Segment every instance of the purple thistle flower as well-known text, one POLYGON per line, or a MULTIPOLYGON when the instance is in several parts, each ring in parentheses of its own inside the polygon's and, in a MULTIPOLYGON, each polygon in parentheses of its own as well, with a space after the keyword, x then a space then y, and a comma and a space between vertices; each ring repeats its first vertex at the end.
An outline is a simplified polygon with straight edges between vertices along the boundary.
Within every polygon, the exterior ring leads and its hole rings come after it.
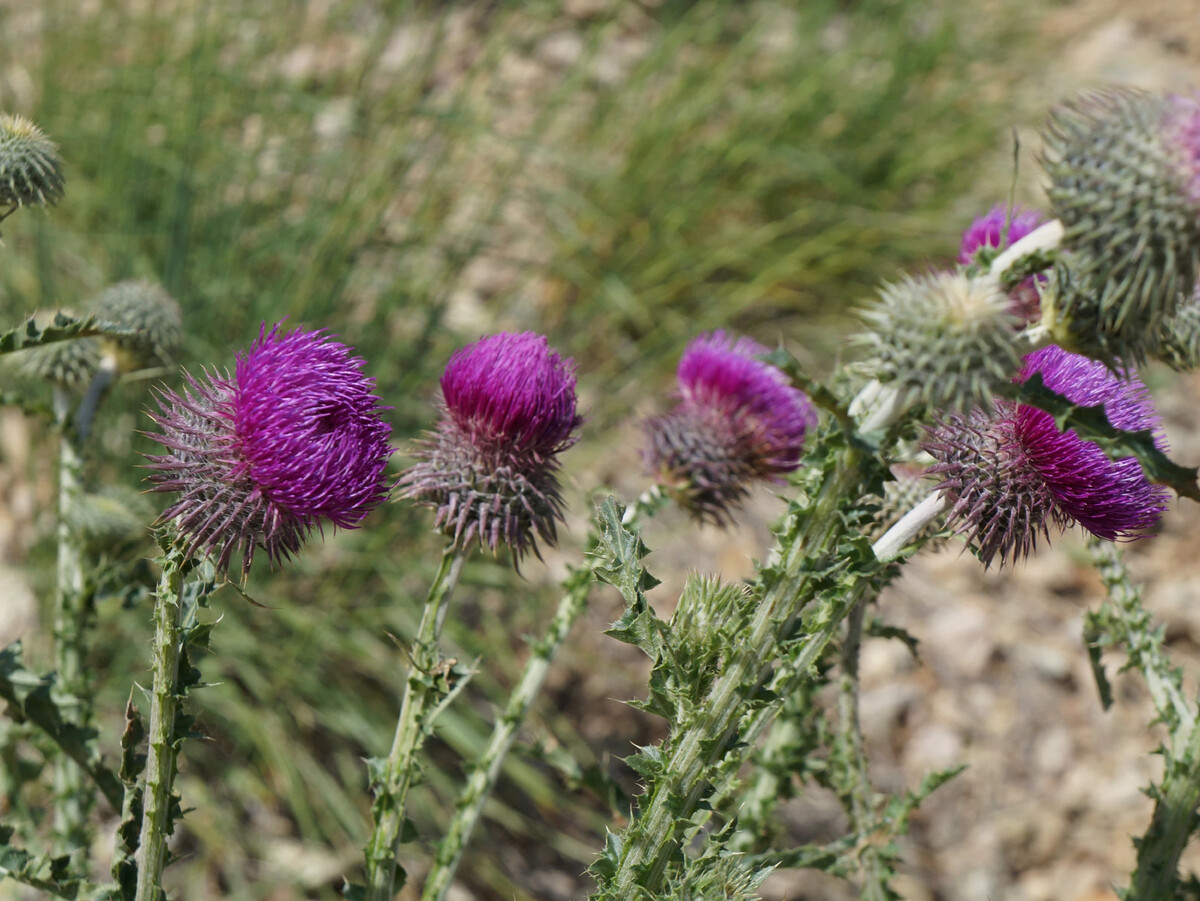
POLYGON ((1010 211, 1003 205, 997 204, 985 215, 974 220, 962 236, 958 262, 964 264, 971 264, 980 248, 988 248, 999 251, 1005 249, 1031 233, 1045 221, 1044 216, 1038 210, 1023 210, 1019 207, 1010 211))
MULTIPOLYGON (((1034 231, 1045 222, 1045 218, 1040 211, 1016 208, 1011 211, 1002 205, 996 205, 987 214, 974 220, 962 236, 958 261, 962 264, 971 264, 980 250, 985 248, 997 251, 1002 251, 1034 231)), ((1049 280, 1045 274, 1039 274, 1025 279, 1009 292, 1011 303, 1010 310, 1023 323, 1035 322, 1040 318, 1040 298, 1039 285, 1043 285, 1049 280)))
MULTIPOLYGON (((1098 445, 1071 432, 1060 432, 1051 414, 1027 405, 999 400, 991 417, 981 412, 948 417, 931 428, 924 448, 939 462, 928 471, 943 478, 937 489, 947 492, 954 503, 947 518, 976 545, 986 567, 999 554, 1002 563, 1029 555, 1041 534, 1048 538, 1050 523, 1063 530, 1076 521, 1097 536, 1109 540, 1130 540, 1144 535, 1158 521, 1168 504, 1169 492, 1147 480, 1136 457, 1112 461, 1098 445)), ((1103 405, 1110 424, 1122 430, 1153 430, 1160 449, 1165 445, 1159 420, 1143 384, 1131 372, 1117 378, 1104 364, 1049 346, 1026 357, 1018 382, 1040 373, 1046 386, 1080 405, 1103 405)))
POLYGON ((159 412, 150 414, 163 432, 149 434, 169 451, 161 455, 147 455, 154 490, 180 494, 161 518, 175 521, 190 554, 203 547, 224 573, 236 548, 242 547, 242 575, 248 573, 256 547, 262 547, 273 564, 295 555, 311 533, 327 521, 340 528, 353 528, 390 493, 384 470, 393 451, 388 442, 390 427, 381 418, 373 380, 362 373, 364 361, 322 331, 281 332, 279 323, 268 332, 265 326, 247 352, 238 353, 234 376, 205 370, 201 379, 184 372, 186 384, 181 395, 163 387, 158 393, 159 412))
POLYGON ((540 334, 529 332, 493 334, 453 353, 442 377, 443 414, 437 429, 414 452, 419 461, 400 478, 406 496, 436 509, 435 526, 464 546, 474 538, 495 552, 502 543, 509 546, 518 562, 528 550, 538 554, 537 539, 552 545, 556 542, 556 520, 562 521, 562 498, 557 478, 558 454, 575 443, 582 418, 576 410, 576 386, 573 361, 561 358, 540 334))
POLYGON ((728 511, 748 494, 747 485, 755 479, 775 481, 798 466, 806 434, 817 422, 815 410, 805 394, 792 386, 782 371, 756 358, 768 350, 750 338, 736 339, 720 330, 694 339, 685 351, 678 366, 679 403, 669 414, 646 421, 647 446, 643 455, 649 467, 675 492, 681 503, 699 519, 722 524, 728 520, 728 511))

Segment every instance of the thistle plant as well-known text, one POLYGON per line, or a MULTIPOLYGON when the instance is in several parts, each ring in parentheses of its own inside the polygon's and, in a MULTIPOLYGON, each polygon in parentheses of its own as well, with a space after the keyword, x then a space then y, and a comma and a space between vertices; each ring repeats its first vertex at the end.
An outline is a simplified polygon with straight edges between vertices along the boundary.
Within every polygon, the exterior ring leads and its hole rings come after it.
POLYGON ((263 326, 258 339, 238 357, 233 375, 207 369, 200 378, 184 372, 186 386, 180 394, 166 387, 158 390, 158 412, 151 414, 160 431, 151 434, 167 452, 147 456, 153 489, 177 495, 161 516, 175 536, 161 560, 162 576, 155 603, 154 673, 138 852, 136 900, 159 898, 167 837, 174 825, 172 788, 179 748, 188 731, 181 715, 180 655, 198 625, 184 603, 183 578, 188 559, 202 554, 220 574, 225 574, 239 551, 242 578, 248 573, 257 547, 276 565, 297 554, 313 533, 327 524, 351 530, 390 492, 385 469, 392 452, 373 381, 363 373, 365 363, 346 346, 319 331, 263 326))
MULTIPOLYGON (((395 856, 404 832, 407 797, 417 771, 417 756, 439 710, 465 682, 466 671, 442 659, 438 645, 448 600, 472 541, 495 552, 509 547, 515 564, 528 552, 538 553, 538 541, 553 546, 557 537, 556 521, 562 519, 557 455, 575 443, 582 418, 577 409, 574 364, 553 351, 543 336, 528 332, 492 334, 453 354, 442 376, 442 414, 436 429, 416 450, 417 463, 404 473, 400 483, 406 495, 436 510, 435 525, 449 540, 425 604, 411 654, 412 663, 391 750, 385 760, 372 762, 374 828, 365 850, 367 869, 366 896, 374 901, 391 901, 400 869, 395 856)), ((442 858, 450 876, 473 824, 464 819, 442 858)), ((511 738, 502 734, 495 738, 489 755, 481 764, 485 773, 501 759, 511 738)), ((481 805, 495 776, 476 778, 475 787, 464 806, 481 805)), ((560 628, 564 635, 574 615, 570 610, 581 606, 577 591, 570 592, 560 628)), ((512 720, 526 703, 518 695, 512 720)))
MULTIPOLYGON (((1176 897, 1181 851, 1196 829, 1200 790, 1200 717, 1113 544, 1151 536, 1175 494, 1200 500, 1197 473, 1170 461, 1160 419, 1133 366, 1152 356, 1191 369, 1200 343, 1200 100, 1117 91, 1083 96, 1051 114, 1045 159, 1051 214, 995 206, 963 233, 956 267, 893 278, 864 311, 850 361, 819 383, 788 353, 720 329, 694 338, 681 355, 672 407, 642 422, 647 488, 631 505, 603 496, 558 604, 465 778, 421 892, 422 901, 444 901, 524 721, 597 580, 616 588, 626 607, 606 634, 641 649, 651 661, 646 693, 630 703, 666 723, 666 739, 626 758, 642 789, 591 866, 597 900, 752 898, 774 866, 814 866, 859 885, 862 898, 893 899, 900 838, 919 804, 959 770, 950 766, 893 795, 876 789, 859 720, 859 653, 865 641, 901 639, 915 654, 919 638, 887 624, 887 588, 911 556, 935 542, 962 541, 987 565, 1017 566, 1055 532, 1081 525, 1109 597, 1084 626, 1103 704, 1111 703, 1103 657, 1116 651, 1145 678, 1165 730, 1164 771, 1127 899, 1176 897), (734 524, 753 485, 771 484, 783 501, 770 552, 742 584, 701 572, 689 575, 669 617, 658 615, 642 523, 670 502, 701 524, 734 524), (846 810, 847 833, 822 846, 785 847, 773 820, 778 802, 809 781, 831 790, 846 810)), ((189 658, 213 629, 199 611, 229 573, 244 585, 261 550, 273 570, 297 555, 317 531, 357 528, 391 493, 430 509, 445 545, 413 638, 395 734, 387 757, 368 762, 373 824, 364 852, 366 885, 344 884, 346 898, 391 901, 407 876, 397 861, 399 845, 414 834, 409 810, 427 737, 474 673, 439 648, 452 593, 474 546, 520 564, 556 545, 566 512, 559 457, 580 439, 576 367, 537 332, 491 334, 453 353, 442 375, 438 419, 397 481, 388 476, 390 426, 363 359, 323 331, 264 326, 230 371, 207 367, 156 393, 148 482, 170 498, 160 518, 161 577, 154 601, 153 684, 148 728, 130 701, 118 772, 107 767, 96 744, 85 659, 88 519, 81 450, 97 406, 114 379, 168 366, 183 335, 178 304, 151 283, 125 282, 100 293, 76 319, 33 320, 0 336, 0 352, 26 350, 32 370, 55 382, 55 418, 60 430, 58 675, 39 677, 24 669, 19 645, 0 652, 0 698, 55 748, 55 856, 6 849, 0 873, 60 896, 160 900, 168 840, 183 813, 173 786, 179 751, 193 723, 181 707, 200 676, 189 658), (98 792, 121 812, 111 888, 86 879, 90 795, 98 792)), ((54 145, 28 124, 0 117, 0 205, 52 204, 62 191, 54 145)))

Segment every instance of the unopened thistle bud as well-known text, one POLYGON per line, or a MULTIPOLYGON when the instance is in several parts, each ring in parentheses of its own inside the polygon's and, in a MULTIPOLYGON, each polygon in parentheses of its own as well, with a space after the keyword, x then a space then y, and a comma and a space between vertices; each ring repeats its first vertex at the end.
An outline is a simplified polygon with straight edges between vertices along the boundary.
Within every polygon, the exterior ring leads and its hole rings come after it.
POLYGON ((57 146, 31 121, 21 116, 0 113, 0 206, 55 205, 63 195, 64 176, 57 146))
POLYGON ((492 334, 452 354, 441 380, 443 403, 440 424, 413 452, 419 461, 400 478, 405 495, 436 510, 436 527, 463 546, 474 539, 494 552, 506 544, 518 562, 528 551, 538 553, 538 539, 552 546, 557 541, 556 521, 562 521, 562 501, 558 478, 558 454, 575 444, 582 418, 577 411, 574 363, 550 348, 546 338, 533 332, 492 334))
POLYGON ((1045 138, 1044 166, 1052 181, 1048 191, 1054 213, 1064 224, 1063 258, 1055 268, 1055 316, 1058 334, 1074 348, 1112 363, 1115 358, 1141 359, 1152 349, 1153 339, 1181 299, 1191 296, 1200 266, 1200 101, 1195 97, 1161 96, 1123 90, 1087 94, 1052 111, 1045 138))
MULTIPOLYGON (((998 204, 985 215, 974 220, 962 236, 958 261, 965 265, 976 263, 981 264, 985 270, 994 256, 1034 231, 1045 221, 1043 215, 1037 210, 1008 209, 998 204)), ((1046 282, 1045 275, 1035 275, 1025 279, 1009 291, 1011 313, 1023 324, 1035 322, 1040 318, 1040 286, 1046 282)))
POLYGON ((643 456, 649 467, 687 510, 700 520, 727 523, 731 510, 745 498, 754 480, 780 481, 785 474, 797 469, 807 432, 816 425, 817 417, 808 397, 794 387, 780 370, 756 358, 768 349, 749 338, 736 339, 719 331, 693 339, 681 358, 677 373, 679 404, 668 414, 645 422, 647 443, 643 456))
POLYGON ((1152 355, 1177 370, 1190 371, 1200 365, 1200 284, 1190 297, 1178 304, 1173 314, 1164 320, 1151 350, 1152 355))
MULTIPOLYGON (((980 411, 948 416, 930 429, 924 447, 939 462, 928 471, 942 479, 938 489, 949 494, 953 503, 946 520, 974 544, 985 567, 998 556, 1003 564, 1027 556, 1035 547, 1039 536, 1049 537, 1051 525, 1061 531, 1075 522, 1106 540, 1128 540, 1145 534, 1158 520, 1168 505, 1168 490, 1148 482, 1136 457, 1112 461, 1097 444, 1080 438, 1073 431, 1061 432, 1050 413, 1022 404, 999 400, 990 415, 980 411)), ((1017 380, 1024 381, 1037 371, 1050 389, 1081 405, 1102 404, 1111 425, 1124 430, 1154 429, 1159 446, 1164 444, 1159 420, 1143 384, 1129 372, 1118 378, 1103 364, 1050 346, 1028 356, 1017 380)))
POLYGON ((870 376, 898 391, 906 407, 919 402, 935 408, 963 409, 990 403, 993 388, 1010 380, 1020 361, 1014 338, 1021 323, 1012 311, 1009 298, 988 277, 972 277, 959 273, 940 272, 883 286, 880 299, 862 314, 869 329, 856 338, 868 355, 859 367, 870 376))
POLYGON ((88 308, 102 328, 108 324, 131 334, 114 335, 109 341, 118 361, 117 370, 124 372, 147 367, 165 365, 170 362, 182 339, 182 315, 179 305, 160 285, 144 280, 128 280, 111 285, 91 300, 88 308))
POLYGON ((383 420, 373 380, 362 372, 364 361, 319 330, 282 332, 278 324, 268 332, 265 326, 248 351, 238 354, 234 376, 206 370, 201 379, 184 372, 187 385, 180 395, 164 387, 158 391, 159 412, 150 414, 162 431, 150 435, 167 449, 166 455, 147 455, 154 489, 179 495, 161 518, 174 521, 187 552, 206 551, 221 572, 227 571, 234 551, 241 548, 243 577, 249 569, 256 548, 262 547, 273 564, 295 555, 311 533, 327 523, 346 529, 353 528, 390 493, 384 470, 393 451, 388 442, 390 428, 383 420))

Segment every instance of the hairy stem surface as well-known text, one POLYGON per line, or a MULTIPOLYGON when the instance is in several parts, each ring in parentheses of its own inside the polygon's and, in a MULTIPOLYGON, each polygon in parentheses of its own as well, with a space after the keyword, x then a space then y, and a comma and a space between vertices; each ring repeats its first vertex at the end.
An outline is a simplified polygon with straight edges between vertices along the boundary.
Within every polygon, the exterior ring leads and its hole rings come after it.
POLYGON ((179 664, 182 648, 182 628, 183 608, 182 597, 183 563, 182 554, 174 550, 165 554, 154 608, 155 632, 153 651, 153 683, 142 819, 139 841, 139 862, 135 901, 159 901, 166 854, 166 839, 172 790, 176 769, 178 747, 175 726, 179 705, 179 664))
POLYGON ((435 671, 442 662, 438 645, 447 602, 460 573, 466 552, 453 542, 443 554, 441 564, 428 593, 412 652, 412 660, 392 748, 382 767, 375 798, 376 823, 365 850, 367 870, 367 897, 373 901, 392 901, 397 867, 396 856, 403 830, 407 797, 417 771, 417 755, 431 726, 428 721, 442 694, 435 671))

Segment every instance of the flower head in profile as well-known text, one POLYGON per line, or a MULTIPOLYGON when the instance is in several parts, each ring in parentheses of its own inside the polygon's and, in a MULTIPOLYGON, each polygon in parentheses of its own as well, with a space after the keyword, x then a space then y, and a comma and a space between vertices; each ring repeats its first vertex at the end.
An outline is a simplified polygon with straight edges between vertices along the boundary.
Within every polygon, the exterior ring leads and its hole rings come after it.
POLYGON ((511 548, 517 562, 529 551, 538 552, 538 539, 552 546, 556 541, 556 522, 562 519, 562 501, 558 478, 558 454, 574 444, 583 418, 578 414, 573 360, 562 358, 539 333, 503 333, 488 336, 453 353, 441 379, 443 405, 440 423, 415 452, 418 462, 400 478, 405 495, 436 510, 436 527, 463 545, 475 539, 495 552, 503 544, 511 548))
POLYGON ((757 358, 768 350, 750 338, 736 338, 718 331, 695 338, 682 355, 677 372, 679 403, 670 413, 645 422, 647 445, 643 455, 649 467, 698 519, 722 523, 728 521, 730 510, 744 499, 753 480, 777 481, 798 466, 807 432, 817 423, 815 410, 805 394, 792 386, 781 370, 757 358))
POLYGON ((266 329, 247 351, 238 354, 234 375, 205 371, 199 379, 185 372, 186 385, 181 394, 165 388, 158 390, 158 412, 150 414, 162 431, 151 434, 168 452, 148 457, 154 489, 179 495, 162 517, 174 521, 189 554, 203 549, 221 571, 227 571, 234 552, 241 548, 243 576, 249 570, 256 548, 261 547, 275 564, 296 554, 310 534, 327 523, 346 530, 355 526, 390 493, 385 468, 393 451, 389 444, 390 426, 383 421, 373 379, 363 374, 364 361, 322 331, 266 329))
MULTIPOLYGON (((1002 563, 1029 555, 1040 536, 1048 537, 1051 524, 1061 531, 1076 522, 1096 536, 1109 540, 1128 540, 1145 534, 1158 521, 1168 504, 1169 492, 1147 480, 1136 457, 1112 461, 1096 443, 1082 439, 1072 431, 1060 431, 1050 413, 1024 404, 998 400, 991 415, 979 411, 948 417, 931 429, 924 448, 939 462, 928 471, 942 478, 939 488, 954 502, 947 518, 976 545, 985 566, 999 555, 1002 563)), ((1038 373, 1047 387, 1082 406, 1102 405, 1112 426, 1127 431, 1153 430, 1158 446, 1164 446, 1160 423, 1143 384, 1129 372, 1118 378, 1103 364, 1052 346, 1027 356, 1018 379, 1023 382, 1038 373)))
POLYGON ((1054 214, 1063 224, 1062 258, 1055 268, 1056 317, 1060 336, 1076 349, 1112 363, 1117 358, 1139 360, 1153 350, 1153 341, 1182 298, 1191 296, 1200 268, 1200 97, 1151 94, 1128 90, 1087 93, 1055 109, 1046 131, 1043 164, 1051 180, 1048 192, 1054 214))
POLYGON ((37 205, 43 206, 56 204, 63 195, 64 179, 57 146, 32 122, 22 116, 0 113, 0 206, 14 207, 37 205))
MULTIPOLYGON (((996 205, 986 214, 974 220, 962 236, 958 260, 961 264, 969 264, 975 261, 982 251, 992 254, 1002 251, 1034 231, 1046 220, 1038 210, 1009 209, 1002 205, 996 205)), ((1035 275, 1025 279, 1009 291, 1010 311, 1023 323, 1035 322, 1040 317, 1040 299, 1039 286, 1047 281, 1045 275, 1035 275)))

